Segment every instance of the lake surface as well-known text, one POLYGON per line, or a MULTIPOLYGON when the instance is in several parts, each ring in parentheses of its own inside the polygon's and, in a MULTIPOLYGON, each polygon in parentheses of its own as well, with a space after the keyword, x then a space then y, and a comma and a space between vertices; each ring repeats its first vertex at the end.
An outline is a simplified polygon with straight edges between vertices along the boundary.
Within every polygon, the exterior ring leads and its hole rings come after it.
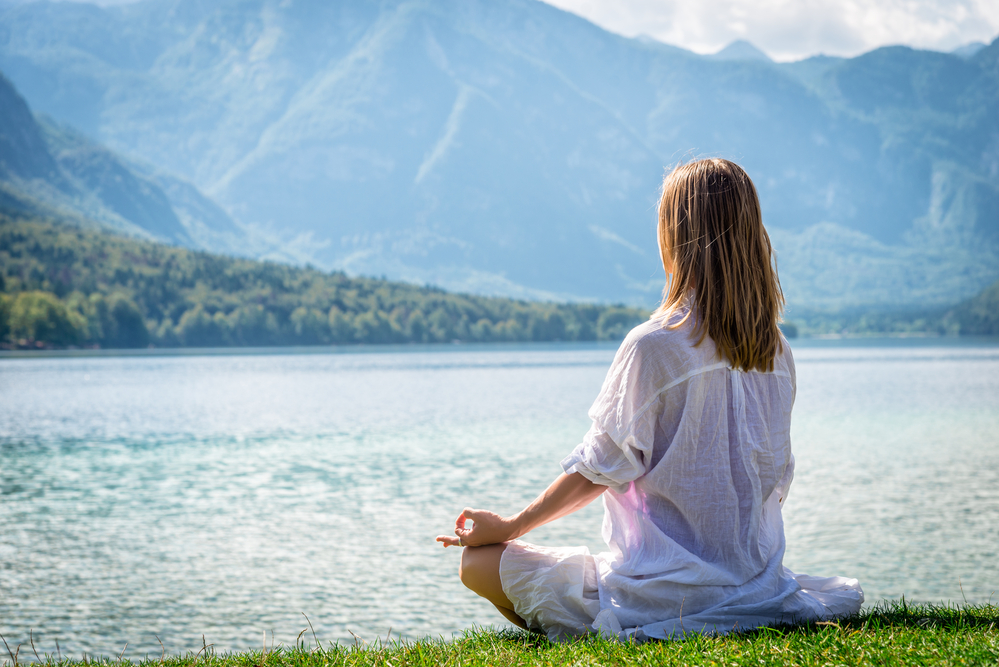
MULTIPOLYGON (((160 655, 159 637, 169 653, 200 649, 204 640, 223 651, 294 642, 309 616, 320 640, 348 642, 391 637, 449 636, 475 624, 501 624, 502 619, 456 580, 459 552, 433 543, 466 504, 510 514, 524 506, 559 473, 558 463, 588 429, 586 414, 613 356, 614 346, 555 345, 459 347, 281 353, 0 359, 0 631, 13 646, 33 632, 39 652, 70 654, 117 655, 127 641, 126 659, 160 655)), ((796 342, 798 392, 791 430, 798 471, 785 508, 788 567, 800 573, 857 576, 871 603, 884 598, 985 602, 999 589, 999 351, 995 341, 796 342)), ((586 544, 599 551, 601 507, 597 504, 531 534, 528 539, 547 544, 586 544)))

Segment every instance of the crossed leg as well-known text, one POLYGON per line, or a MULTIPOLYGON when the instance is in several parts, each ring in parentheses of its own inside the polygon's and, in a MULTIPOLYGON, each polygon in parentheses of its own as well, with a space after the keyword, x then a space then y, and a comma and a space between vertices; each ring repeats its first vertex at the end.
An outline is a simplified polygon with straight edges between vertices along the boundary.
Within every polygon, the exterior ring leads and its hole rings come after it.
POLYGON ((509 600, 503 591, 499 573, 500 559, 507 545, 504 543, 485 546, 464 548, 459 569, 459 577, 465 586, 493 604, 503 616, 519 627, 526 629, 526 623, 515 613, 513 603, 509 600))

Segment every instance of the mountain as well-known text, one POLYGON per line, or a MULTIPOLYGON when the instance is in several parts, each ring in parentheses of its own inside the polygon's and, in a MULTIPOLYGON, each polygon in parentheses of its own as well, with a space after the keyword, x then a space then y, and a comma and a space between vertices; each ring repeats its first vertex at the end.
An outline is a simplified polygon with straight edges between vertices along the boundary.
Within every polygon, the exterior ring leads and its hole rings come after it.
POLYGON ((751 43, 745 40, 735 40, 719 51, 709 57, 716 60, 755 60, 771 62, 771 58, 767 54, 751 43))
POLYGON ((36 2, 7 7, 0 14, 0 66, 36 109, 85 132, 120 154, 181 176, 212 198, 242 228, 279 241, 283 256, 325 267, 481 293, 654 304, 663 283, 654 237, 656 194, 665 167, 690 156, 719 155, 742 163, 757 183, 789 301, 798 310, 905 304, 950 304, 974 294, 999 277, 999 42, 968 57, 891 46, 851 59, 819 58, 792 64, 706 57, 646 39, 625 39, 536 0, 348 0, 332 3, 274 0, 147 0, 105 9, 86 4, 36 2))
POLYGON ((0 77, 0 176, 5 179, 32 180, 39 179, 53 182, 57 188, 65 188, 66 184, 61 181, 59 170, 48 150, 41 131, 27 105, 5 78, 0 77))
POLYGON ((245 231, 238 227, 224 211, 187 182, 159 171, 127 160, 72 129, 45 118, 36 118, 10 81, 0 74, 0 209, 46 215, 92 226, 96 224, 134 236, 193 247, 209 247, 216 245, 246 251, 252 247, 245 231))
POLYGON ((956 48, 949 52, 963 58, 970 58, 987 46, 985 43, 978 41, 973 41, 956 48))

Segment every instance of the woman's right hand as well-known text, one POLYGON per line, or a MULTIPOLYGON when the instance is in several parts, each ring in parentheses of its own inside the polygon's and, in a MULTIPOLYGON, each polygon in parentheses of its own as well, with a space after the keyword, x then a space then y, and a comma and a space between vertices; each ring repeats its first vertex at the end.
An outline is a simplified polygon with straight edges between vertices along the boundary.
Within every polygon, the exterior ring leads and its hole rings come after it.
POLYGON ((451 546, 481 546, 506 542, 519 536, 513 519, 504 517, 490 511, 467 508, 457 517, 455 525, 455 537, 449 536, 437 536, 436 541, 441 542, 444 547, 451 546), (472 522, 471 528, 467 524, 468 520, 472 522))

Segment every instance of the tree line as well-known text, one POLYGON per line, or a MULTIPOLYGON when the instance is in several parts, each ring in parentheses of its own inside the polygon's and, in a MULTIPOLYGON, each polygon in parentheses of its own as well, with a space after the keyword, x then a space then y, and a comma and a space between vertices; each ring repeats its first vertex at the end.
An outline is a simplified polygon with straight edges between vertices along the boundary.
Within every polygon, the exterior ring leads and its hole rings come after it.
POLYGON ((649 313, 633 307, 570 303, 548 303, 450 293, 440 289, 274 263, 211 254, 45 220, 14 218, 0 214, 0 347, 73 347, 132 348, 149 346, 188 347, 464 342, 619 340, 649 313))

